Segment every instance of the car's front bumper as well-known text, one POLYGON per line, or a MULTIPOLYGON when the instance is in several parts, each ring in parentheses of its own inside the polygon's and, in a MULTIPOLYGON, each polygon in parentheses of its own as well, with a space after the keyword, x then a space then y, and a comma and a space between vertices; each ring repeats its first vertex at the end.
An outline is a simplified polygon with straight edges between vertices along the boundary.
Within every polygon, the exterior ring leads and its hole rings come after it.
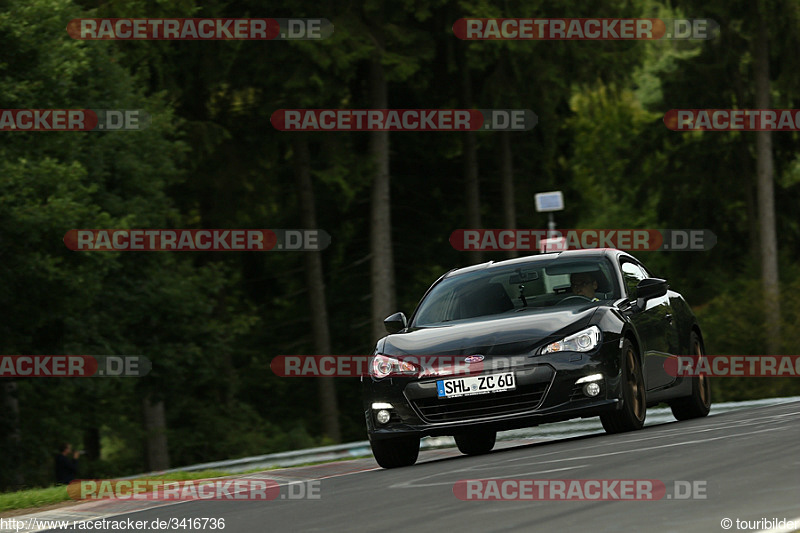
POLYGON ((602 344, 596 351, 585 354, 566 352, 521 358, 507 358, 514 366, 505 366, 502 358, 494 358, 482 375, 513 370, 516 378, 516 390, 457 398, 438 399, 436 382, 441 376, 422 379, 400 378, 385 378, 377 381, 369 377, 363 377, 364 411, 369 436, 371 440, 403 436, 429 436, 454 435, 468 430, 481 429, 500 431, 583 417, 590 417, 619 408, 621 379, 618 340, 602 344), (601 373, 600 394, 592 398, 583 394, 583 384, 576 384, 579 378, 601 373), (382 424, 374 416, 383 407, 373 408, 374 403, 391 405, 389 422, 382 424))

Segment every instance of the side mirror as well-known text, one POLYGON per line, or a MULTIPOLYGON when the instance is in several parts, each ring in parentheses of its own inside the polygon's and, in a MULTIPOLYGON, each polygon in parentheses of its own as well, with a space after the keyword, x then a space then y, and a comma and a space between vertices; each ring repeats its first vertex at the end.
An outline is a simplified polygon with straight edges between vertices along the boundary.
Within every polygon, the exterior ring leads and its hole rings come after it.
POLYGON ((660 297, 666 294, 669 286, 666 280, 658 278, 645 278, 638 283, 637 288, 637 298, 642 301, 645 301, 654 298, 660 297))
POLYGON ((407 319, 403 312, 398 312, 384 319, 384 324, 386 331, 390 334, 397 333, 407 327, 407 319))

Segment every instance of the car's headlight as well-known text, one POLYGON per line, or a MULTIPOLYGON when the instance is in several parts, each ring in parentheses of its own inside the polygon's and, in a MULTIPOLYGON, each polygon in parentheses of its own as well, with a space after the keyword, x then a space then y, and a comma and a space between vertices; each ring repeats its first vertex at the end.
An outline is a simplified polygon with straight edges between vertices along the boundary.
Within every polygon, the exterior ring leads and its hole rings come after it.
POLYGON ((380 354, 376 354, 372 360, 370 367, 370 375, 379 379, 390 376, 414 376, 418 374, 420 370, 419 366, 413 363, 401 360, 397 358, 380 354))
POLYGON ((556 342, 550 344, 544 347, 540 353, 544 354, 564 351, 581 352, 586 352, 592 350, 600 343, 602 335, 600 329, 596 326, 590 326, 590 327, 556 342))

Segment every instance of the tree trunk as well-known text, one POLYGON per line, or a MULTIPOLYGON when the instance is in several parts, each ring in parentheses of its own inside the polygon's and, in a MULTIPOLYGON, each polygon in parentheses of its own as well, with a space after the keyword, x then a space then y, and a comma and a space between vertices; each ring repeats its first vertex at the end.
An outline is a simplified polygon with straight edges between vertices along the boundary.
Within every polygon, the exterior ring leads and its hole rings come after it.
POLYGON ((165 408, 163 400, 153 402, 152 397, 149 395, 142 400, 145 436, 147 467, 148 471, 154 471, 165 470, 169 468, 169 456, 166 429, 165 412, 165 408))
MULTIPOLYGON (((501 161, 500 162, 502 191, 503 229, 516 229, 515 192, 513 170, 513 161, 510 138, 511 132, 499 132, 499 136, 500 148, 499 152, 501 161)), ((519 255, 518 251, 510 250, 507 254, 509 258, 514 258, 519 255)))
MULTIPOLYGON (((480 203, 479 172, 477 156, 477 146, 476 133, 472 131, 463 133, 464 173, 466 196, 467 225, 468 229, 482 229, 480 203)), ((472 107, 472 100, 471 79, 469 67, 465 52, 462 64, 462 99, 464 107, 468 109, 472 107)), ((476 251, 471 255, 475 262, 483 262, 483 251, 476 251)))
POLYGON ((746 198, 747 230, 747 239, 750 257, 760 257, 759 226, 757 201, 756 200, 758 184, 751 181, 752 171, 752 157, 747 143, 744 143, 739 151, 739 157, 742 172, 747 176, 747 182, 742 186, 745 191, 746 198))
MULTIPOLYGON (((371 288, 372 336, 374 341, 386 335, 382 320, 396 311, 393 256, 392 246, 389 154, 389 132, 371 132, 370 137, 369 150, 375 165, 375 174, 373 179, 371 203, 371 288)), ((376 47, 372 55, 370 69, 370 108, 375 109, 386 109, 388 105, 388 90, 382 63, 383 49, 383 40, 381 30, 382 19, 379 15, 375 29, 376 47)))
MULTIPOLYGON (((769 131, 756 132, 757 174, 757 193, 762 277, 767 340, 766 346, 769 354, 779 354, 781 349, 780 328, 781 323, 777 243, 773 192, 774 168, 771 135, 769 131)), ((769 50, 767 26, 763 14, 760 13, 755 55, 756 109, 766 109, 770 107, 770 93, 769 50)))
POLYGON ((84 430, 83 442, 84 448, 86 452, 85 459, 91 461, 95 461, 99 459, 101 450, 100 429, 93 425, 93 426, 84 430))
MULTIPOLYGON (((321 252, 304 252, 305 268, 309 299, 309 308, 314 349, 316 355, 327 355, 331 353, 330 338, 321 252)), ((296 176, 302 223, 305 229, 317 229, 315 199, 310 170, 310 155, 307 139, 301 136, 296 136, 293 143, 295 176, 296 176)), ((317 380, 323 432, 336 443, 342 442, 338 418, 339 414, 334 377, 319 377, 317 380)))
POLYGON ((19 489, 25 484, 25 478, 21 468, 22 460, 22 451, 20 442, 19 411, 19 403, 17 395, 17 384, 15 380, 0 380, 0 400, 2 400, 2 412, 0 416, 2 435, 4 442, 1 449, 4 456, 0 460, 3 470, 0 474, 0 487, 19 489))

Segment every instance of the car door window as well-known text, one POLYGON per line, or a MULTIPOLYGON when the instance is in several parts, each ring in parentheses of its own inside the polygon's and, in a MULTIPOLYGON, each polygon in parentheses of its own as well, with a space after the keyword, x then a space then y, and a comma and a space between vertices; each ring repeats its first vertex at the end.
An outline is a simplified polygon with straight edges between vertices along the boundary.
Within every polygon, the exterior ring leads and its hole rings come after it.
POLYGON ((621 263, 621 268, 625 285, 627 290, 628 298, 633 299, 638 297, 636 287, 640 281, 648 277, 646 272, 636 264, 629 261, 621 263))

